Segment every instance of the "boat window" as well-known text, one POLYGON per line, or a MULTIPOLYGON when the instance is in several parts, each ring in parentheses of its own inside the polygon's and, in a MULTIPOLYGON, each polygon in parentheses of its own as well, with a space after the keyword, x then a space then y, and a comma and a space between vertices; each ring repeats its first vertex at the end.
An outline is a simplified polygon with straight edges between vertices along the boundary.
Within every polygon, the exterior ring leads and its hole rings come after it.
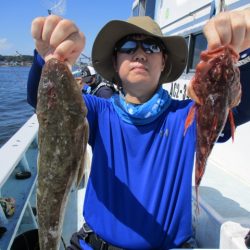
MULTIPOLYGON (((187 35, 189 36, 185 36, 184 38, 188 48, 188 51, 190 50, 189 47, 190 49, 191 35, 187 35)), ((185 67, 185 73, 188 73, 188 71, 190 67, 189 64, 190 66, 190 51, 188 54, 186 69, 185 67)))
POLYGON ((155 10, 156 0, 146 0, 145 7, 145 15, 148 16, 150 16, 153 20, 154 18, 155 10))
POLYGON ((194 70, 196 66, 200 60, 200 55, 201 51, 205 50, 207 47, 207 43, 206 39, 202 33, 201 33, 194 35, 192 38, 193 42, 192 43, 191 55, 191 60, 190 69, 194 70))

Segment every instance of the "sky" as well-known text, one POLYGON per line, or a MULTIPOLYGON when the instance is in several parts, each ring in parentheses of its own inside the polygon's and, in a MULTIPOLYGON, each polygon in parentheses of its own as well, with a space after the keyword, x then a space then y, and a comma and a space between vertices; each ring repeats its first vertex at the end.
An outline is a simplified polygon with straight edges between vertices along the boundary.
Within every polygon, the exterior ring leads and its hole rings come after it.
POLYGON ((31 36, 31 23, 34 18, 40 16, 45 16, 49 13, 46 11, 56 5, 60 7, 55 8, 55 13, 73 21, 86 36, 86 44, 83 53, 90 58, 92 45, 96 36, 99 31, 108 21, 116 19, 125 20, 131 16, 132 5, 134 0, 55 0, 0 0, 0 55, 17 55, 18 53, 24 55, 33 55, 34 46, 34 42, 31 36))

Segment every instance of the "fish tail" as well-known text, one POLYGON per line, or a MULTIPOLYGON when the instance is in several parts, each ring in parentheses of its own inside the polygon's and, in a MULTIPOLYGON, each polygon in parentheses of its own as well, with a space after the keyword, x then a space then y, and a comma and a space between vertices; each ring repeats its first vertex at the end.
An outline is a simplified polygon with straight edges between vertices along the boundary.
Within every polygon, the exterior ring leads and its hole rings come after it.
POLYGON ((187 117, 185 122, 184 133, 184 137, 185 135, 187 130, 190 125, 191 127, 191 125, 194 120, 195 115, 196 111, 196 105, 193 105, 190 109, 187 117))
POLYGON ((234 138, 235 128, 236 130, 234 119, 232 110, 229 110, 229 118, 231 129, 231 134, 233 143, 234 142, 234 138))
POLYGON ((202 167, 203 168, 196 167, 195 176, 195 185, 197 188, 200 184, 202 177, 204 173, 204 169, 206 168, 202 167))
POLYGON ((205 171, 205 164, 201 164, 199 167, 196 163, 195 172, 195 186, 196 202, 196 210, 195 208, 196 215, 199 215, 200 211, 199 202, 199 188, 202 177, 205 171))
POLYGON ((200 214, 199 197, 199 186, 197 185, 195 185, 195 189, 196 199, 195 214, 198 215, 200 214))
POLYGON ((211 134, 214 133, 214 130, 215 132, 218 126, 218 116, 214 116, 213 123, 212 122, 212 127, 211 134))

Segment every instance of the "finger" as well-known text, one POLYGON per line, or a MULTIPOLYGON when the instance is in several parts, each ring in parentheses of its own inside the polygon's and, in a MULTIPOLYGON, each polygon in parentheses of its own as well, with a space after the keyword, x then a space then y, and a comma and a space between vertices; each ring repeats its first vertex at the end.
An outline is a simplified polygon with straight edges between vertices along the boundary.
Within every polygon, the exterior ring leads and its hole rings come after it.
POLYGON ((62 20, 62 18, 58 16, 54 15, 51 15, 47 17, 44 24, 42 34, 42 40, 44 41, 48 41, 49 43, 51 36, 51 35, 53 32, 58 23, 62 20))
POLYGON ((42 33, 45 20, 45 17, 38 17, 34 19, 31 26, 31 33, 33 38, 37 40, 41 40, 42 38, 42 33))
POLYGON ((221 46, 221 42, 219 34, 217 32, 216 27, 215 29, 214 19, 211 19, 204 27, 203 32, 207 40, 207 48, 210 50, 214 49, 220 46, 221 46))
POLYGON ((72 34, 77 32, 79 31, 77 27, 73 22, 69 20, 63 19, 58 23, 53 32, 50 39, 50 44, 55 48, 60 44, 67 38, 72 34))
POLYGON ((225 45, 230 43, 232 39, 232 30, 230 16, 229 12, 222 12, 224 13, 220 13, 209 21, 205 27, 204 29, 204 33, 207 39, 208 43, 208 49, 213 49, 217 48, 222 45, 225 45))
POLYGON ((219 13, 215 18, 215 26, 218 36, 220 37, 221 45, 227 45, 231 43, 232 37, 232 32, 231 21, 229 12, 222 12, 224 13, 219 13))
POLYGON ((248 40, 250 40, 250 8, 247 8, 244 12, 244 16, 246 24, 246 31, 245 36, 247 37, 244 37, 248 40))
POLYGON ((199 104, 201 104, 199 100, 199 99, 195 93, 194 89, 193 88, 192 80, 188 83, 187 88, 187 94, 189 97, 190 98, 194 101, 199 104))
POLYGON ((45 43, 43 42, 45 41, 40 40, 36 40, 35 43, 36 51, 37 49, 38 53, 43 57, 41 58, 45 58, 46 54, 51 53, 52 53, 54 52, 50 49, 49 44, 45 43))
POLYGON ((241 47, 241 51, 246 50, 244 49, 250 48, 250 8, 247 8, 244 12, 244 17, 246 25, 245 38, 241 47))
POLYGON ((72 34, 64 41, 58 46, 56 48, 53 55, 59 59, 64 61, 65 60, 71 65, 73 65, 79 56, 83 49, 85 45, 85 38, 83 33, 79 32, 76 32, 72 34))
POLYGON ((230 16, 232 33, 232 36, 230 44, 237 52, 239 52, 244 41, 246 32, 246 28, 244 15, 240 14, 240 12, 232 12, 230 16))

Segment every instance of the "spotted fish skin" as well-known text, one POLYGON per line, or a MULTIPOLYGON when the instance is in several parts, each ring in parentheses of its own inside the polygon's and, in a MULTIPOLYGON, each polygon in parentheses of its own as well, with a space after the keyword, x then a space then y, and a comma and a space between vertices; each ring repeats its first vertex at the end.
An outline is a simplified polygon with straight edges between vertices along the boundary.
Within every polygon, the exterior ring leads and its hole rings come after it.
POLYGON ((199 185, 204 174, 207 160, 212 150, 215 143, 224 127, 228 117, 231 125, 232 138, 235 129, 232 112, 232 108, 238 105, 241 99, 241 94, 240 73, 238 67, 235 65, 239 56, 237 54, 230 46, 222 46, 214 50, 204 51, 200 55, 201 61, 197 64, 195 75, 191 81, 191 85, 195 94, 198 98, 198 102, 191 108, 186 121, 185 128, 187 129, 194 119, 195 114, 196 116, 197 136, 196 149, 195 178, 196 192, 199 185))
POLYGON ((86 118, 87 110, 79 88, 66 64, 56 59, 51 59, 44 65, 38 89, 37 115, 39 124, 38 139, 39 148, 38 165, 37 204, 37 210, 39 230, 39 240, 40 250, 55 250, 59 249, 63 222, 68 198, 70 191, 75 185, 77 178, 80 180, 83 174, 84 158, 88 137, 88 124, 86 118))

